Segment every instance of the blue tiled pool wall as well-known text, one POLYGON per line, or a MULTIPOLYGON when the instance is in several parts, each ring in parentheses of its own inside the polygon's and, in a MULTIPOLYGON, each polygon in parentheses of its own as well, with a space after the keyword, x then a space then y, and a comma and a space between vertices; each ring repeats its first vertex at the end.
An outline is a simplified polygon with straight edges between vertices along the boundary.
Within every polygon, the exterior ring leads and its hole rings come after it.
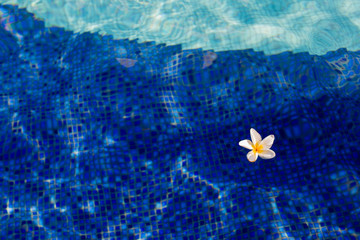
POLYGON ((319 56, 287 52, 269 56, 250 50, 215 52, 198 49, 182 51, 180 45, 168 46, 151 42, 141 43, 88 33, 78 34, 55 27, 45 28, 44 23, 22 9, 2 4, 0 10, 0 239, 272 239, 359 239, 360 230, 359 99, 360 52, 352 52, 342 49, 319 56), (239 141, 248 138, 251 126, 264 136, 274 134, 276 139, 272 148, 278 155, 273 159, 249 163, 246 158, 247 151, 237 145, 239 141))

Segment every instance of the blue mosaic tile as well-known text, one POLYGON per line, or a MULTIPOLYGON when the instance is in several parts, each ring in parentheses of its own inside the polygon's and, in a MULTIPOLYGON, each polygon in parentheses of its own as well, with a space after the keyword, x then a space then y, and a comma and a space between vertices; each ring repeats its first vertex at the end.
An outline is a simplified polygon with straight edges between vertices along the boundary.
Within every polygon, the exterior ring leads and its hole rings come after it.
POLYGON ((288 52, 268 56, 252 50, 217 52, 196 49, 183 51, 180 45, 168 46, 151 42, 139 43, 135 40, 115 40, 111 37, 88 33, 78 34, 54 27, 45 28, 44 23, 22 9, 8 5, 0 5, 0 239, 158 239, 360 239, 360 185, 359 144, 360 124, 359 95, 360 53, 340 49, 322 56, 288 52), (274 134, 276 138, 272 148, 277 156, 270 160, 259 159, 253 164, 246 159, 247 152, 237 144, 248 136, 251 127, 266 135, 274 134))

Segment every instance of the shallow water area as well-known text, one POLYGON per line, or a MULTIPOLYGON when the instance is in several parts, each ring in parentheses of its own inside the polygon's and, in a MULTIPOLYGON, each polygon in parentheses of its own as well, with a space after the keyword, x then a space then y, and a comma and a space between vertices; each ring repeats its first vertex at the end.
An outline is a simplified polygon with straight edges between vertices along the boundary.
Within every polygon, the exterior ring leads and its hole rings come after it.
POLYGON ((199 48, 216 51, 246 49, 253 49, 257 51, 263 51, 267 54, 274 54, 286 51, 301 52, 307 52, 320 55, 342 48, 346 48, 353 51, 360 49, 360 2, 356 0, 319 0, 315 1, 303 0, 289 0, 277 1, 267 0, 243 1, 225 0, 181 0, 177 1, 169 0, 165 1, 161 0, 136 0, 132 1, 124 0, 88 1, 82 0, 73 1, 67 0, 0 0, 0 3, 17 4, 33 13, 39 18, 45 20, 46 26, 54 26, 63 27, 74 32, 97 32, 110 35, 117 39, 139 39, 139 42, 152 41, 169 45, 182 44, 183 49, 194 49, 199 48))

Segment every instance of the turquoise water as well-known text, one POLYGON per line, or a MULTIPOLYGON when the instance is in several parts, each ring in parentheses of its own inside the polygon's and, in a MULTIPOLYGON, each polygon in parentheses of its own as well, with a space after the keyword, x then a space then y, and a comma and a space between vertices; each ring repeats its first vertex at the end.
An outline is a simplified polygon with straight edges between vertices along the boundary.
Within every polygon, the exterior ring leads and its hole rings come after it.
POLYGON ((280 1, 262 0, 244 0, 240 1, 228 0, 165 0, 98 0, 94 1, 84 0, 0 0, 0 3, 17 4, 45 21, 46 26, 58 26, 77 32, 96 32, 113 35, 117 39, 127 38, 132 39, 138 38, 140 42, 147 41, 153 41, 169 45, 182 44, 183 49, 193 49, 197 48, 210 49, 217 51, 253 48, 258 51, 263 51, 267 54, 272 54, 290 50, 296 52, 308 52, 312 54, 321 54, 341 48, 352 50, 360 50, 360 1, 354 0, 320 0, 316 1, 302 0, 284 0, 280 1))

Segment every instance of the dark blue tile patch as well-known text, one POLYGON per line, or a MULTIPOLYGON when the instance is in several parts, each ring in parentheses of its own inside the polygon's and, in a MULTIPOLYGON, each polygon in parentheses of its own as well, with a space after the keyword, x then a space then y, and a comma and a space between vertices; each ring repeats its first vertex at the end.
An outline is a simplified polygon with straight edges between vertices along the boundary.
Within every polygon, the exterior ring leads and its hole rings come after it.
POLYGON ((322 56, 287 52, 269 56, 250 50, 219 52, 197 50, 182 50, 180 45, 168 46, 151 42, 139 43, 135 40, 115 40, 110 37, 87 33, 78 34, 55 27, 45 28, 44 23, 22 9, 2 4, 0 10, 0 239, 185 239, 359 239, 360 233, 360 164, 360 126, 359 93, 360 53, 340 49, 322 56), (273 148, 277 158, 249 163, 246 159, 246 151, 237 145, 239 141, 248 138, 251 126, 265 136, 273 133, 276 138, 273 148))

